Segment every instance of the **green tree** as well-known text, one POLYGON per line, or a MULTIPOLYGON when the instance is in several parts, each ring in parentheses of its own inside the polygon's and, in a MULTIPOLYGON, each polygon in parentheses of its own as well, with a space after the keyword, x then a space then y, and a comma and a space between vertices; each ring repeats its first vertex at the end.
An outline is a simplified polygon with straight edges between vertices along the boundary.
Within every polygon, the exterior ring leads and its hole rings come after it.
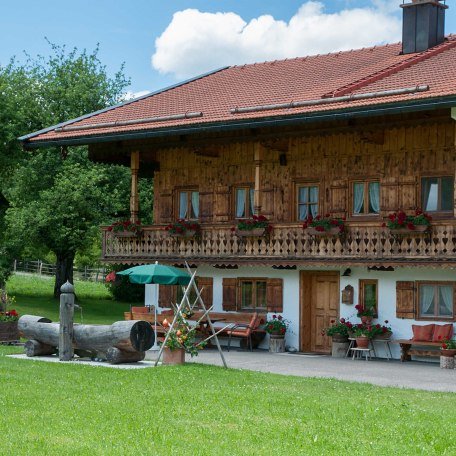
POLYGON ((0 145, 0 161, 17 152, 20 165, 3 191, 9 206, 6 210, 7 234, 11 248, 18 250, 26 247, 45 248, 55 253, 57 266, 54 295, 58 296, 61 285, 67 280, 73 280, 73 261, 77 251, 86 248, 98 235, 98 225, 109 221, 128 206, 130 173, 127 168, 96 164, 89 162, 86 147, 40 150, 29 152, 25 156, 18 151, 17 142, 12 138, 115 104, 121 100, 125 88, 129 83, 123 73, 123 67, 111 79, 98 58, 98 47, 92 54, 74 49, 69 52, 64 48, 51 44, 51 57, 29 58, 26 64, 19 66, 13 62, 6 68, 0 70, 6 90, 6 106, 15 107, 15 113, 5 109, 3 116, 15 119, 13 131, 5 131, 6 145, 0 145), (23 91, 19 97, 17 92, 19 88, 23 91))

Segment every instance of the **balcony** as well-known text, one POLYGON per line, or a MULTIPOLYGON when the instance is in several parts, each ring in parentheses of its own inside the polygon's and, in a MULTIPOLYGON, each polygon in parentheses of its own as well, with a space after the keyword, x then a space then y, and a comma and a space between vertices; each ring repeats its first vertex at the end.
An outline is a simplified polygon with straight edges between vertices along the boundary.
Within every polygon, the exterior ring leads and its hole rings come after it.
POLYGON ((231 230, 232 225, 206 225, 202 227, 201 239, 177 239, 172 237, 164 230, 164 226, 145 226, 140 237, 115 237, 106 227, 102 228, 103 237, 102 252, 102 260, 113 263, 134 263, 151 262, 156 260, 177 263, 181 263, 185 260, 194 264, 207 263, 224 267, 244 264, 259 265, 292 266, 305 263, 319 265, 340 264, 376 266, 413 265, 430 265, 434 264, 456 266, 456 230, 453 224, 432 225, 432 233, 421 234, 415 233, 394 238, 388 230, 372 224, 349 226, 345 237, 317 237, 307 234, 302 228, 301 224, 274 224, 274 228, 269 238, 259 238, 239 239, 231 230))

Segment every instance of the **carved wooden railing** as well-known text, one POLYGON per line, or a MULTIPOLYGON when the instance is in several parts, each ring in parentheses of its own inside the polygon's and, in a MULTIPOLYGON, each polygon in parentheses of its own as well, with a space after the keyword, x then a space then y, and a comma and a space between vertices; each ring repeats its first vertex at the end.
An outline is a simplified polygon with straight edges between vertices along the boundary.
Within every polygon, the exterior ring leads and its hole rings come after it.
POLYGON ((291 262, 306 259, 320 260, 327 259, 336 262, 337 260, 382 261, 413 261, 434 262, 438 260, 456 262, 456 227, 452 225, 433 225, 430 233, 399 236, 392 236, 387 229, 376 226, 348 226, 345 237, 317 237, 307 234, 300 224, 274 224, 274 228, 269 237, 240 239, 231 230, 231 226, 223 225, 203 226, 200 239, 185 239, 173 238, 160 226, 145 226, 140 237, 115 237, 113 233, 103 228, 103 245, 102 256, 104 260, 115 262, 115 260, 131 262, 138 260, 184 260, 217 262, 217 260, 239 262, 272 261, 291 262))

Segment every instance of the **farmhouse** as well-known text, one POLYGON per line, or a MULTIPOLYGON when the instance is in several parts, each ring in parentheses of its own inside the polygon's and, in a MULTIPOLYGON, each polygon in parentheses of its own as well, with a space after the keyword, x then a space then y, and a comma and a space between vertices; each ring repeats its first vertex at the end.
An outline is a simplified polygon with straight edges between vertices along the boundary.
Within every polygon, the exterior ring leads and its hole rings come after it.
MULTIPOLYGON (((104 262, 132 264, 159 262, 182 265, 185 260, 197 268, 199 283, 205 287, 205 299, 216 311, 239 310, 281 313, 292 322, 286 344, 306 352, 329 352, 331 341, 320 333, 333 318, 350 317, 356 321, 355 303, 374 308, 380 322, 389 320, 396 338, 411 338, 411 325, 417 322, 454 322, 456 314, 456 223, 455 214, 456 128, 456 36, 444 36, 444 19, 447 5, 437 0, 415 0, 403 4, 403 42, 356 50, 247 65, 222 68, 159 91, 22 137, 24 148, 88 145, 91 160, 131 166, 131 221, 138 221, 138 177, 153 176, 154 188, 153 226, 143 226, 139 236, 121 237, 102 227, 104 262), (165 228, 180 218, 197 228, 194 236, 172 236, 165 228), (266 219, 272 228, 246 232, 232 229, 255 217, 266 219), (407 224, 398 230, 393 221, 402 222, 407 215, 407 224), (432 218, 429 225, 420 210, 432 218)), ((176 291, 162 287, 160 300, 165 307, 176 291)))

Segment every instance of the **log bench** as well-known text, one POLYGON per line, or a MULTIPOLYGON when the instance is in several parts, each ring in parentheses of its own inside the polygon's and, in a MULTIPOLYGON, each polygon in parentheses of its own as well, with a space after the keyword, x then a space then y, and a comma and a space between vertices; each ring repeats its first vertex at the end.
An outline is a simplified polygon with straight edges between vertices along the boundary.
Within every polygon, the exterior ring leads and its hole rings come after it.
POLYGON ((440 348, 442 344, 441 342, 421 341, 416 341, 412 339, 400 339, 394 340, 392 342, 400 345, 401 349, 401 362, 410 361, 412 355, 418 356, 431 357, 436 357, 440 356, 440 348))

